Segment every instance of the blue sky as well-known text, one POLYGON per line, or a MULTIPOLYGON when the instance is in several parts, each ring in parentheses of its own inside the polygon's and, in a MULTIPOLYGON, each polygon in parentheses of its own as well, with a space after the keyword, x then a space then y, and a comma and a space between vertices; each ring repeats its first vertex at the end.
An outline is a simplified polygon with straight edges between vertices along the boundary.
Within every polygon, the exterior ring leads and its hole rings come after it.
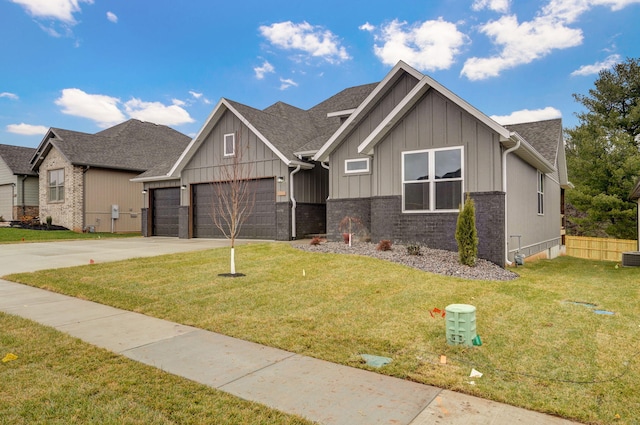
POLYGON ((496 0, 296 1, 252 1, 222 2, 207 0, 0 0, 0 143, 36 148, 49 126, 93 133, 131 118, 165 124, 193 137, 222 96, 261 109, 281 100, 305 110, 345 88, 380 81, 399 59, 432 77, 501 124, 562 117, 565 127, 575 127, 581 106, 574 101, 572 93, 586 94, 602 69, 629 58, 640 57, 640 0, 550 0, 542 1, 496 0))

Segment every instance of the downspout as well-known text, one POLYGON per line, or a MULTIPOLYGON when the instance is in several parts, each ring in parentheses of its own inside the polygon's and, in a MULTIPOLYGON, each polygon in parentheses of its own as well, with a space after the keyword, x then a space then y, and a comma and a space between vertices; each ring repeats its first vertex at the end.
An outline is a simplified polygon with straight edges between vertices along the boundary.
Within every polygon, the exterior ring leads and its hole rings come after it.
MULTIPOLYGON (((507 164, 506 162, 508 154, 516 150, 520 147, 520 138, 516 138, 516 145, 510 148, 503 152, 502 165, 502 181, 503 191, 505 195, 504 200, 504 216, 505 222, 504 226, 505 232, 504 231, 505 243, 505 262, 509 267, 513 263, 509 261, 508 256, 509 249, 508 248, 509 239, 508 230, 508 214, 507 191, 507 164)), ((512 135, 513 138, 513 132, 512 135)))
POLYGON ((296 211, 297 203, 294 194, 294 175, 301 170, 301 165, 298 165, 290 174, 290 199, 292 203, 291 212, 291 224, 292 240, 296 240, 296 211))
POLYGON ((28 176, 29 175, 23 175, 22 178, 21 190, 22 204, 22 215, 25 216, 26 214, 25 192, 25 182, 28 176))

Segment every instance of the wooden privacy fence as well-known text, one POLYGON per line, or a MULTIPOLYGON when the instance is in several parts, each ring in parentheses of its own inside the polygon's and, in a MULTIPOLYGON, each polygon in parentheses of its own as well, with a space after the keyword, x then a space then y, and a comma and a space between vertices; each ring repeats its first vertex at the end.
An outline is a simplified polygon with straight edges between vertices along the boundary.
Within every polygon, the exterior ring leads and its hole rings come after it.
POLYGON ((566 236, 566 255, 576 257, 595 260, 612 261, 621 261, 623 252, 638 251, 638 242, 634 240, 613 239, 588 237, 566 236))

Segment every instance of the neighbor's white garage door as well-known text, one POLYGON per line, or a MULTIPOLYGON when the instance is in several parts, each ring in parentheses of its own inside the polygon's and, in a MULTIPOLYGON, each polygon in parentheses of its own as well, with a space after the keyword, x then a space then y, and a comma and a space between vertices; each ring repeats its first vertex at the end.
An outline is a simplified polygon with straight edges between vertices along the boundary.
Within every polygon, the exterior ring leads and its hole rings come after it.
POLYGON ((0 185, 0 215, 6 220, 12 220, 13 208, 13 185, 0 185))

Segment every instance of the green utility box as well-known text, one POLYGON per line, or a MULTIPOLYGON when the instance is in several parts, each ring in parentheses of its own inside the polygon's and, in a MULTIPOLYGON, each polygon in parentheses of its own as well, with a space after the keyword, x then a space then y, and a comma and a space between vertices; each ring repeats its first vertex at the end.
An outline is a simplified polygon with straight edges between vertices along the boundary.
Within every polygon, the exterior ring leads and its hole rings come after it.
POLYGON ((465 304, 451 304, 445 308, 446 337, 447 341, 450 345, 460 345, 473 346, 473 341, 476 336, 476 309, 474 306, 465 304))

